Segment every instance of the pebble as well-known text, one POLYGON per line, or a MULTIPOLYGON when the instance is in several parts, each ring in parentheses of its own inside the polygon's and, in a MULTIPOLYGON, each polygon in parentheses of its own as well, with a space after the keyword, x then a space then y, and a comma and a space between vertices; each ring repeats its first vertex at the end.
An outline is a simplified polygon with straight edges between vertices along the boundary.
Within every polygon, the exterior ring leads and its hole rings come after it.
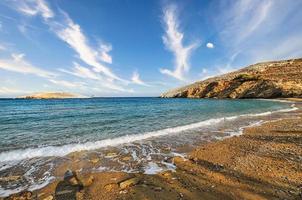
POLYGON ((79 183, 76 177, 73 177, 69 179, 68 182, 72 185, 79 185, 79 183))
POLYGON ((0 181, 8 182, 9 181, 15 181, 21 178, 21 176, 10 176, 6 177, 0 177, 0 181))
POLYGON ((162 189, 161 187, 160 187, 155 187, 154 190, 158 192, 163 190, 162 189))
POLYGON ((129 156, 124 157, 122 159, 123 161, 127 161, 131 160, 131 157, 129 156))
POLYGON ((54 199, 52 195, 49 196, 43 199, 44 200, 53 200, 54 199))
POLYGON ((68 169, 65 173, 64 175, 64 179, 67 179, 73 177, 74 175, 72 171, 68 169))
POLYGON ((171 175, 171 173, 167 172, 166 172, 162 175, 166 177, 171 175))
POLYGON ((122 190, 118 193, 122 194, 126 194, 127 192, 127 190, 122 190))
POLYGON ((126 180, 119 183, 119 187, 122 189, 129 188, 127 187, 133 186, 137 184, 138 184, 139 180, 139 179, 135 177, 136 178, 131 178, 126 180))
POLYGON ((118 188, 117 184, 113 183, 109 183, 111 184, 108 184, 104 186, 105 190, 110 191, 108 192, 115 190, 113 189, 117 189, 118 188))
POLYGON ((105 157, 108 158, 112 158, 117 156, 117 154, 113 152, 109 152, 111 153, 107 153, 105 157))
POLYGON ((96 158, 89 160, 94 164, 98 163, 100 159, 99 158, 96 158))

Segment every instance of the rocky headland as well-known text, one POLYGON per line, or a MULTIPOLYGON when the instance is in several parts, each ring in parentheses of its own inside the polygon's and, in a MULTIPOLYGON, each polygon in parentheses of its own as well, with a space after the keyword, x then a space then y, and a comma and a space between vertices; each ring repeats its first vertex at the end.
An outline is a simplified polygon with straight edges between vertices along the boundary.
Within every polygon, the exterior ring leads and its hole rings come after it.
POLYGON ((74 98, 82 98, 82 96, 70 93, 64 92, 40 92, 42 93, 38 93, 22 96, 16 98, 27 99, 57 99, 74 98))
POLYGON ((160 97, 167 98, 230 98, 234 99, 251 98, 285 98, 302 97, 302 58, 296 59, 260 63, 251 65, 236 71, 219 76, 196 82, 192 84, 163 93, 160 97))

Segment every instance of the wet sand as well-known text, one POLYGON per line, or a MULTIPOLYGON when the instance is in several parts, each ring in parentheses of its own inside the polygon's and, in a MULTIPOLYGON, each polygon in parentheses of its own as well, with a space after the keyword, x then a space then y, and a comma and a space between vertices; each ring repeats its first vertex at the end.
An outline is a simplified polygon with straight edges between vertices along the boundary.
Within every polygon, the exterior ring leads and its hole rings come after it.
MULTIPOLYGON (((297 117, 290 119, 282 119, 266 123, 259 126, 246 128, 243 135, 233 137, 222 140, 201 145, 190 152, 187 158, 174 157, 173 161, 177 168, 174 172, 168 171, 156 175, 132 174, 117 172, 80 173, 75 171, 81 163, 74 162, 74 173, 65 173, 65 179, 63 175, 68 166, 63 166, 56 172, 63 178, 50 184, 41 190, 13 195, 7 199, 43 199, 48 200, 55 199, 59 200, 80 199, 98 199, 102 200, 119 199, 170 199, 291 199, 302 199, 302 113, 299 109, 297 117)), ((103 161, 94 160, 98 163, 103 161)))

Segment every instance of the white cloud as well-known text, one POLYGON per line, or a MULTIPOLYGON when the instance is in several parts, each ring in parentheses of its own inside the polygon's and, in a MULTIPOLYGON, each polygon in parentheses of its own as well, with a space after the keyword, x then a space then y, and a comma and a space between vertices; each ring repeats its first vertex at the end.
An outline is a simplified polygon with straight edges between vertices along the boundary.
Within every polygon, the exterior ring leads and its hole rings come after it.
POLYGON ((214 48, 214 44, 212 43, 208 43, 207 42, 206 47, 211 49, 214 48))
POLYGON ((56 21, 52 19, 55 15, 48 5, 44 0, 36 0, 34 1, 24 1, 21 3, 16 5, 17 10, 27 15, 35 16, 36 15, 41 15, 44 19, 46 24, 50 26, 50 27, 59 38, 65 42, 78 54, 80 59, 87 64, 92 67, 95 72, 101 73, 108 77, 112 79, 121 81, 125 81, 112 72, 109 68, 100 62, 112 63, 112 57, 108 54, 112 50, 112 46, 110 45, 101 44, 99 50, 92 47, 89 43, 80 26, 72 21, 68 14, 61 11, 65 19, 61 22, 56 21))
POLYGON ((85 84, 81 82, 72 82, 63 80, 49 79, 49 81, 57 85, 58 85, 69 88, 79 88, 84 86, 85 84))
POLYGON ((96 73, 88 68, 82 66, 75 62, 74 65, 74 67, 72 71, 67 70, 63 69, 58 69, 61 71, 78 77, 86 79, 84 78, 86 78, 94 80, 101 80, 101 77, 96 73))
MULTIPOLYGON (((77 24, 62 10, 58 13, 56 13, 56 17, 54 19, 55 13, 47 4, 44 0, 42 1, 30 2, 26 1, 21 4, 16 6, 19 11, 27 15, 33 16, 36 15, 40 15, 44 18, 44 23, 49 26, 51 31, 60 39, 76 52, 80 60, 92 68, 83 67, 76 63, 75 62, 73 70, 59 69, 61 71, 83 79, 93 80, 90 84, 94 84, 93 87, 100 87, 100 88, 126 92, 134 92, 130 89, 125 89, 122 85, 126 85, 130 82, 123 79, 111 71, 111 69, 103 63, 112 63, 112 56, 109 54, 112 49, 111 44, 106 44, 102 42, 99 42, 99 49, 90 44, 88 39, 81 28, 79 24, 77 24), (64 20, 57 20, 62 16, 64 20)), ((52 79, 50 81, 54 83, 64 85, 67 87, 74 87, 69 81, 62 80, 60 81, 52 79)))
POLYGON ((111 48, 107 46, 102 46, 102 50, 103 51, 99 52, 95 49, 89 45, 86 37, 78 24, 75 24, 66 14, 66 24, 59 26, 53 28, 57 36, 65 42, 74 50, 77 52, 81 60, 90 66, 92 66, 94 71, 102 74, 114 80, 125 81, 119 77, 112 72, 108 67, 107 67, 98 61, 101 60, 108 62, 112 62, 111 58, 108 54, 111 48))
POLYGON ((0 87, 0 95, 10 95, 24 93, 22 92, 25 92, 18 89, 5 87, 1 86, 3 87, 0 87))
POLYGON ((237 46, 246 41, 249 36, 253 36, 253 33, 259 30, 261 31, 261 27, 265 22, 268 18, 269 15, 272 10, 273 5, 274 1, 269 0, 265 1, 257 0, 238 0, 232 4, 228 7, 223 7, 220 15, 218 15, 220 24, 223 28, 220 34, 223 40, 229 45, 233 45, 237 46))
POLYGON ((146 83, 140 79, 140 76, 138 72, 136 71, 134 71, 131 79, 133 83, 144 86, 148 86, 150 85, 146 83))
POLYGON ((101 44, 100 47, 99 53, 100 59, 104 62, 111 64, 112 64, 112 58, 110 54, 109 56, 109 52, 112 50, 112 46, 110 45, 101 44))
POLYGON ((30 16, 34 16, 39 14, 46 20, 55 16, 53 12, 49 7, 47 3, 43 0, 26 0, 24 1, 20 1, 16 2, 16 6, 17 10, 25 14, 30 16))
POLYGON ((160 69, 160 72, 164 74, 168 75, 180 80, 184 80, 184 74, 189 71, 190 66, 189 63, 189 59, 191 54, 193 50, 199 46, 199 42, 195 42, 187 46, 184 46, 183 41, 184 37, 184 33, 180 32, 179 27, 179 22, 177 18, 177 9, 175 5, 170 5, 165 8, 164 7, 163 14, 164 14, 163 19, 165 27, 165 34, 162 38, 164 43, 166 47, 169 51, 173 52, 175 58, 174 62, 175 64, 174 71, 172 71, 168 69, 160 69))
POLYGON ((89 89, 93 87, 96 90, 97 86, 99 88, 97 91, 101 91, 101 89, 108 89, 123 92, 131 93, 134 91, 131 89, 127 89, 113 82, 113 80, 110 80, 106 79, 95 72, 86 67, 84 67, 78 64, 79 63, 74 63, 74 66, 72 70, 58 69, 63 72, 83 79, 87 82, 89 80, 92 80, 93 82, 89 84, 87 83, 87 89, 89 89), (91 87, 88 86, 90 85, 91 87))
POLYGON ((214 64, 221 67, 214 68, 217 74, 228 72, 243 66, 246 65, 263 61, 273 60, 288 59, 302 56, 302 46, 301 39, 302 29, 298 28, 302 26, 301 21, 302 13, 298 12, 302 5, 302 1, 280 1, 268 0, 264 1, 260 0, 239 0, 230 4, 223 1, 215 7, 219 15, 213 15, 215 28, 219 30, 218 35, 220 36, 221 44, 226 51, 221 63, 214 64))
POLYGON ((26 74, 32 74, 41 77, 48 78, 53 77, 57 74, 51 72, 37 67, 33 65, 24 59, 25 54, 13 54, 12 53, 11 58, 5 59, 0 59, 0 69, 1 69, 14 72, 26 74))

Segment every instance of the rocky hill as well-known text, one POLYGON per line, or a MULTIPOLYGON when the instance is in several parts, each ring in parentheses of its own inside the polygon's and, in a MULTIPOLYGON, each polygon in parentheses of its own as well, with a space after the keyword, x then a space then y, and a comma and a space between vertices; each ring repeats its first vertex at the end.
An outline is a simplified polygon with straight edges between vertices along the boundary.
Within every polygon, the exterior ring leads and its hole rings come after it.
POLYGON ((18 97, 18 98, 31 99, 56 99, 73 98, 81 98, 81 96, 80 95, 70 94, 72 93, 60 92, 43 92, 41 93, 37 93, 29 95, 23 96, 18 97))
POLYGON ((164 98, 238 98, 262 98, 295 97, 302 97, 302 58, 298 59, 286 60, 281 61, 265 62, 252 65, 233 72, 201 81, 176 89, 166 92, 160 96, 164 98))

